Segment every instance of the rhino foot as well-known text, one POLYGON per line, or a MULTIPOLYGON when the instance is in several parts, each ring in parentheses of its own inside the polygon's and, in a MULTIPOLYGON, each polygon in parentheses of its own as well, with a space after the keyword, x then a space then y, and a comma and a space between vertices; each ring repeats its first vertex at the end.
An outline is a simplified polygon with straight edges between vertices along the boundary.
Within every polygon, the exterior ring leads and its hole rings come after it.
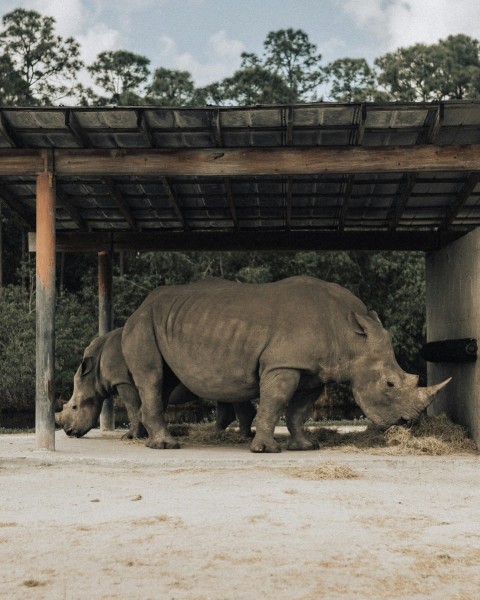
POLYGON ((319 449, 319 444, 311 441, 307 439, 301 440, 297 440, 291 439, 287 446, 288 450, 296 451, 297 450, 302 451, 311 450, 315 450, 319 449))
POLYGON ((252 442, 250 446, 250 450, 257 453, 261 452, 270 453, 277 453, 281 452, 281 448, 279 444, 272 438, 272 440, 267 441, 259 439, 258 440, 256 436, 252 442))
POLYGON ((157 438, 147 440, 145 444, 148 447, 154 449, 179 449, 180 445, 174 438, 156 437, 157 438))

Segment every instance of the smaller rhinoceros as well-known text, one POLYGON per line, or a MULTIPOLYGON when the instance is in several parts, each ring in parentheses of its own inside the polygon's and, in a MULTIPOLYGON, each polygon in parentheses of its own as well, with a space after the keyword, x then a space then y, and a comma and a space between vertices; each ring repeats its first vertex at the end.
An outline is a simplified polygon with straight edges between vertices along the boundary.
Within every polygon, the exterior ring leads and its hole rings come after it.
MULTIPOLYGON (((122 353, 121 345, 122 327, 95 338, 85 350, 83 359, 74 377, 74 390, 71 398, 55 416, 56 421, 69 436, 82 437, 97 424, 104 400, 110 397, 117 397, 125 405, 130 423, 129 431, 123 436, 129 439, 147 437, 147 433, 141 421, 141 399, 130 375, 122 353)), ((256 413, 254 406, 250 402, 230 404, 223 402, 217 402, 217 430, 224 429, 238 417, 241 433, 246 437, 251 436, 251 425, 256 413)), ((179 404, 199 399, 185 387, 165 365, 166 372, 165 391, 170 404, 179 404)))

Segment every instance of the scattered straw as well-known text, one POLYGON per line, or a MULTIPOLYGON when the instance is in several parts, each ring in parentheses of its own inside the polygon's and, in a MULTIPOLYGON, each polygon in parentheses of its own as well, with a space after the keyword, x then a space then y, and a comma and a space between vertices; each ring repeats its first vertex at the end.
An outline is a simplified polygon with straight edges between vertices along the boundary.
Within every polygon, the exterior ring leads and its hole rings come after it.
POLYGON ((292 467, 281 468, 281 471, 289 475, 306 480, 343 479, 350 479, 358 477, 359 474, 346 465, 329 461, 312 466, 292 467))
MULTIPOLYGON (((366 452, 376 454, 401 455, 441 455, 471 453, 477 452, 474 442, 469 438, 465 429, 459 425, 452 423, 446 414, 432 417, 423 416, 418 423, 409 428, 394 426, 384 432, 371 424, 359 431, 340 432, 333 428, 318 427, 312 428, 308 435, 323 449, 327 448, 347 452, 366 452)), ((170 430, 183 447, 214 446, 228 446, 239 445, 247 448, 251 442, 235 430, 217 431, 214 423, 170 426, 170 430)), ((275 435, 283 449, 287 447, 289 435, 275 435)), ((144 440, 135 440, 128 443, 144 443, 144 440)))
POLYGON ((385 433, 371 424, 363 431, 358 432, 340 433, 334 430, 320 429, 311 434, 319 443, 321 448, 329 448, 352 452, 369 452, 379 454, 406 455, 441 455, 477 452, 473 440, 469 438, 464 428, 457 424, 452 423, 445 414, 433 417, 423 416, 418 423, 409 428, 392 426, 385 433))

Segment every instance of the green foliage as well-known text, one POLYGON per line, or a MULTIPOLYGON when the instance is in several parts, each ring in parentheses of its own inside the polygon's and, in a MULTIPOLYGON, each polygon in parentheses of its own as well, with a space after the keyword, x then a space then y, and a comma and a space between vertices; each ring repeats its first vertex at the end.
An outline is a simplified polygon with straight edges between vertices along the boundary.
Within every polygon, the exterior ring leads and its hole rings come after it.
POLYGON ((344 58, 333 61, 325 69, 325 75, 330 87, 329 95, 333 100, 341 102, 353 102, 376 101, 383 100, 382 94, 379 90, 375 71, 370 67, 365 59, 344 58))
POLYGON ((195 97, 195 85, 191 75, 188 71, 172 70, 164 68, 157 68, 153 75, 153 79, 148 89, 147 102, 156 105, 177 106, 185 106, 190 105, 195 97))
POLYGON ((408 101, 427 101, 447 99, 453 99, 474 98, 478 97, 480 87, 480 70, 479 41, 464 35, 451 36, 432 45, 418 44, 405 48, 401 48, 376 59, 375 64, 381 69, 378 77, 379 83, 384 86, 389 95, 391 100, 408 101))
POLYGON ((77 74, 82 65, 78 43, 72 38, 64 39, 54 34, 55 19, 51 17, 44 17, 35 11, 17 9, 3 16, 3 30, 0 34, 0 51, 10 62, 9 71, 13 76, 12 84, 16 90, 15 94, 20 102, 32 104, 51 104, 71 94, 75 84, 77 74))
MULTIPOLYGON (((35 296, 19 286, 6 286, 0 290, 0 370, 0 410, 33 411, 35 395, 35 296)), ((70 294, 59 295, 57 303, 56 326, 56 362, 55 367, 57 396, 69 397, 71 393, 74 373, 80 363, 84 349, 96 334, 96 320, 92 312, 92 307, 70 294)))
POLYGON ((144 93, 149 74, 148 66, 150 61, 147 57, 123 50, 101 52, 94 63, 87 68, 93 76, 95 83, 106 91, 106 96, 99 98, 99 103, 110 103, 123 105, 140 104, 144 93))

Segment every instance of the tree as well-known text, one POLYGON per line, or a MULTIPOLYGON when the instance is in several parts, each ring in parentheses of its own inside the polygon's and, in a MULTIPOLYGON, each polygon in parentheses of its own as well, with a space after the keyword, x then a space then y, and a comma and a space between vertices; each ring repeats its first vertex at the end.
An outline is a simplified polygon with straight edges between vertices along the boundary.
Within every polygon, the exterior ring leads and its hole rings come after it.
POLYGON ((473 98, 478 97, 480 88, 480 72, 479 41, 464 35, 450 36, 434 45, 416 44, 407 48, 401 48, 376 59, 375 64, 380 68, 379 81, 388 92, 391 100, 410 101, 431 101, 435 100, 473 98))
POLYGON ((319 65, 321 60, 321 55, 317 53, 316 45, 310 42, 307 34, 303 31, 291 29, 273 31, 268 34, 264 44, 264 54, 263 65, 279 75, 285 80, 294 98, 300 100, 315 99, 317 88, 324 78, 323 72, 319 65))
POLYGON ((191 75, 188 71, 172 70, 161 67, 156 69, 153 75, 153 79, 148 89, 147 102, 158 105, 183 106, 190 105, 195 97, 195 85, 191 75))
POLYGON ((72 38, 64 39, 54 34, 55 19, 51 17, 44 17, 35 11, 17 9, 3 16, 4 29, 0 34, 0 47, 3 52, 3 64, 8 66, 13 77, 14 96, 20 92, 21 100, 33 104, 51 104, 71 94, 76 81, 77 74, 82 65, 79 55, 79 44, 72 38))
POLYGON ((341 102, 353 102, 374 101, 382 99, 382 93, 378 89, 378 85, 375 71, 370 67, 365 59, 343 58, 332 62, 325 67, 325 76, 330 85, 330 90, 329 95, 333 100, 341 102))
POLYGON ((144 56, 124 50, 102 52, 98 55, 96 61, 87 69, 93 76, 95 84, 102 88, 108 96, 98 98, 98 103, 105 104, 133 105, 142 103, 146 90, 146 83, 148 79, 150 60, 144 56))
POLYGON ((434 52, 436 67, 432 85, 440 92, 442 98, 455 99, 478 98, 480 89, 480 42, 465 35, 448 36, 445 40, 440 40, 438 44, 434 46, 434 52))
POLYGON ((437 67, 435 57, 431 47, 424 44, 416 44, 407 48, 401 48, 376 59, 375 63, 380 69, 378 80, 385 88, 391 100, 406 101, 429 101, 438 99, 438 94, 431 83, 437 67))
POLYGON ((33 98, 29 96, 28 84, 22 78, 18 71, 16 71, 11 59, 8 55, 0 55, 0 104, 6 106, 12 106, 22 104, 30 104, 34 103, 33 98))
POLYGON ((242 68, 235 72, 233 76, 201 89, 197 91, 197 101, 201 101, 205 104, 216 104, 223 105, 227 104, 242 105, 285 103, 295 100, 285 80, 279 75, 257 64, 242 68))

